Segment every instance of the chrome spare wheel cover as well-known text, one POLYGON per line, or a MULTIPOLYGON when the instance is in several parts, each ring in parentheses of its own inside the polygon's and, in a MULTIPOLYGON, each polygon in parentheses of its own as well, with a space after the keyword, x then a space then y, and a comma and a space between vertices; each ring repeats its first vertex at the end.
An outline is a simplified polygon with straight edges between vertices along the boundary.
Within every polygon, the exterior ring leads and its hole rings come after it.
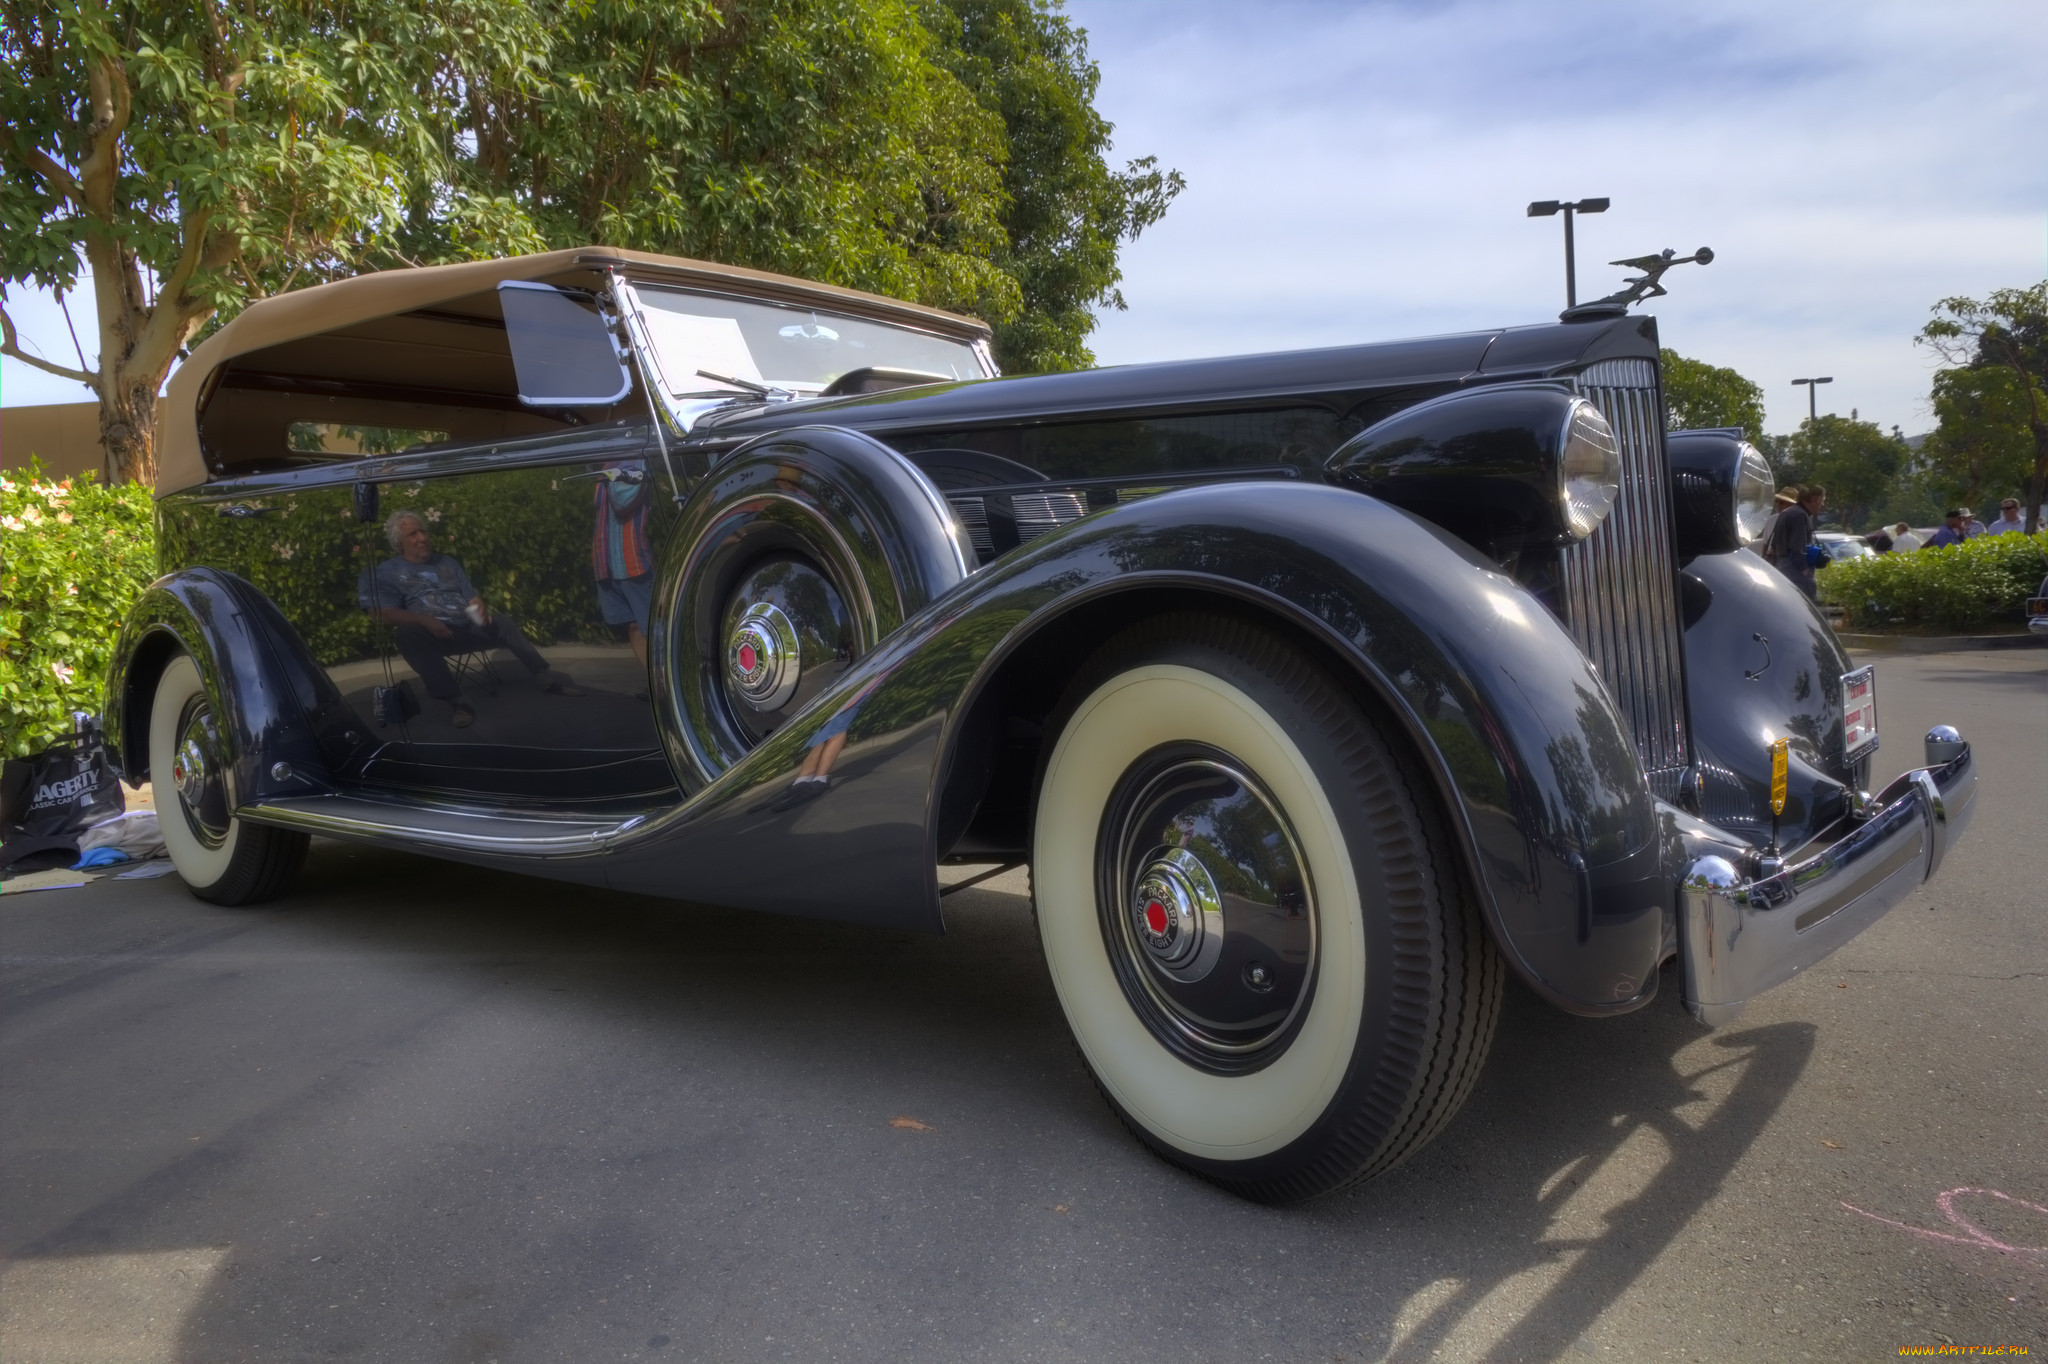
POLYGON ((1203 745, 1174 744, 1145 755, 1126 772, 1112 796, 1098 844, 1098 892, 1105 943, 1126 998, 1154 1036, 1182 1060, 1213 1073, 1234 1074, 1259 1069, 1283 1053, 1298 1029, 1315 986, 1318 929, 1313 892, 1299 844, 1276 800, 1234 758, 1203 745))
POLYGON ((208 848, 220 847, 229 832, 230 819, 224 779, 219 758, 220 745, 211 714, 204 701, 195 701, 185 712, 173 754, 171 776, 181 809, 195 837, 208 848))
POLYGON ((727 672, 735 696, 745 705, 758 712, 774 711, 786 704, 795 692, 802 673, 801 648, 795 628, 785 614, 772 603, 760 602, 749 607, 729 636, 727 647, 727 672))

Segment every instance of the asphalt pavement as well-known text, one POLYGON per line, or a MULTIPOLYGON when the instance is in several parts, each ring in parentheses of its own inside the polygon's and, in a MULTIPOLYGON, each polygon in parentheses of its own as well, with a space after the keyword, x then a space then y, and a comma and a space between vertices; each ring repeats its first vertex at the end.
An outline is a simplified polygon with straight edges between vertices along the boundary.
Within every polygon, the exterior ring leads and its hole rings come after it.
POLYGON ((1038 950, 1020 872, 948 898, 950 934, 931 938, 673 905, 321 842, 291 900, 249 911, 192 900, 173 877, 0 897, 0 1359, 25 1361, 1096 1360, 1878 1360, 1918 1346, 2048 1346, 2048 657, 2038 653, 1878 657, 1882 769, 1913 766, 1928 724, 1957 723, 1980 755, 1980 813, 1939 877, 1834 957, 1712 1032, 1685 1017, 1671 973, 1653 1005, 1622 1020, 1578 1021, 1514 991, 1480 1090, 1442 1140, 1405 1167, 1349 1196, 1279 1211, 1242 1202, 1156 1161, 1118 1127, 1074 1056, 1038 950))

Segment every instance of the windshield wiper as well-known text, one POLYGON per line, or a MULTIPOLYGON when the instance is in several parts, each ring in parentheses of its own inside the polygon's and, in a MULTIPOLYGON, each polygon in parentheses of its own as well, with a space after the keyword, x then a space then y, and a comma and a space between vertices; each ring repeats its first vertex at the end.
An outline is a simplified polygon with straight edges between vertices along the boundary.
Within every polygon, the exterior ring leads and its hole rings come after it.
POLYGON ((706 370, 700 369, 695 372, 697 376, 744 390, 761 398, 769 398, 779 394, 785 397, 790 396, 787 390, 772 387, 742 378, 723 375, 706 370))

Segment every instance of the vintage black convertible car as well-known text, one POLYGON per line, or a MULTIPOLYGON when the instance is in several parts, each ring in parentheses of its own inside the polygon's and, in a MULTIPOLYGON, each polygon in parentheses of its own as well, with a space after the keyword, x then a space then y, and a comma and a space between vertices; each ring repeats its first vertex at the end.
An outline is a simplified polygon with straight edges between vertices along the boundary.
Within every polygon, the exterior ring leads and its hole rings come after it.
POLYGON ((1772 502, 1769 468, 1735 431, 1664 435, 1654 321, 1594 307, 1554 324, 1272 355, 998 379, 982 324, 914 305, 739 269, 596 248, 364 277, 257 303, 197 350, 172 382, 159 446, 162 572, 128 620, 109 680, 104 722, 128 780, 154 779, 176 869, 202 898, 237 905, 283 893, 315 833, 679 900, 939 932, 942 865, 1027 864, 1046 961, 1082 1054, 1128 1126, 1169 1159, 1257 1199, 1306 1198, 1381 1172, 1442 1129, 1480 1071, 1509 971, 1562 1009, 1597 1017, 1640 1008, 1675 955, 1688 1007, 1710 1024, 1837 948, 1934 872, 1971 809, 1971 750, 1947 727, 1926 736, 1926 765, 1870 794, 1875 691, 1804 597, 1746 547, 1772 502))

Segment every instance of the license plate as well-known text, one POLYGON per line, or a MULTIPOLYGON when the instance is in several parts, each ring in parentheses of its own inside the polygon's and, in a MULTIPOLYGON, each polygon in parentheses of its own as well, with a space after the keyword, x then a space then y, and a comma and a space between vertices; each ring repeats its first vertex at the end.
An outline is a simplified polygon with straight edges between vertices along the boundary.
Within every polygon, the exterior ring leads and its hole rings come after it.
POLYGON ((1873 667, 1866 666, 1843 675, 1843 726, 1845 759, 1853 761, 1878 748, 1878 738, 1873 667))

